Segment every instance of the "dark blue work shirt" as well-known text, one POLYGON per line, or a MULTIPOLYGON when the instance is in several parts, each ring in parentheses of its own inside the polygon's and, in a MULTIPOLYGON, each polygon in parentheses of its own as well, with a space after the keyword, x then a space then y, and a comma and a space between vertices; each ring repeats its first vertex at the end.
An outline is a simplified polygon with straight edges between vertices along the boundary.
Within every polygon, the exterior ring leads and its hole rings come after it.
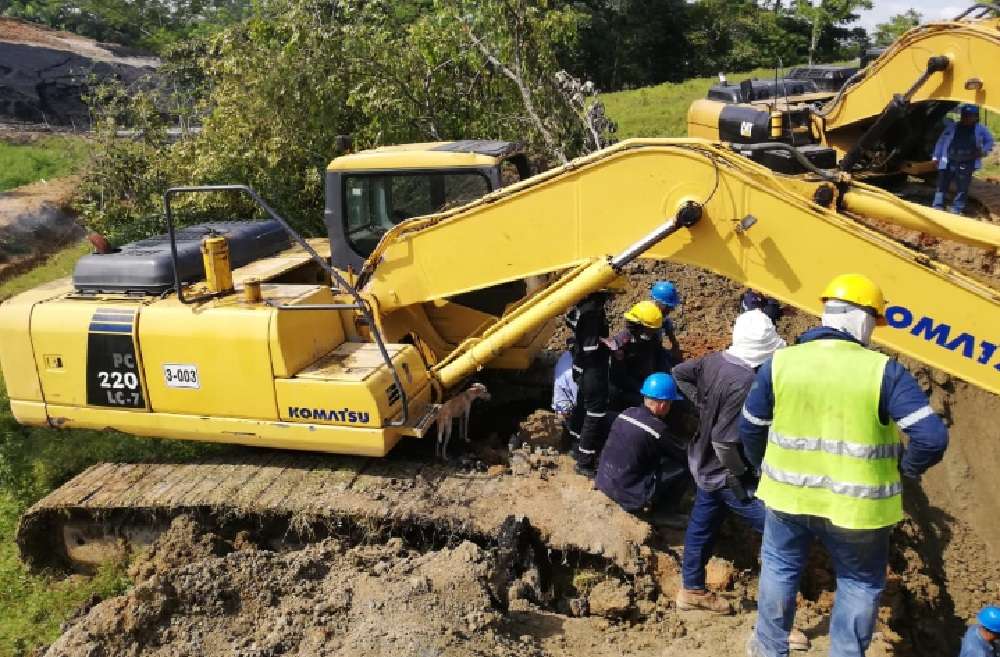
POLYGON ((678 463, 684 463, 684 451, 670 434, 664 422, 643 405, 627 409, 617 416, 610 429, 608 439, 601 453, 595 483, 597 488, 629 512, 639 511, 651 501, 661 469, 661 460, 666 457, 678 463))
POLYGON ((960 124, 956 126, 954 136, 949 147, 949 151, 948 156, 950 161, 955 163, 966 162, 970 162, 976 160, 979 156, 975 132, 975 125, 968 126, 960 124))

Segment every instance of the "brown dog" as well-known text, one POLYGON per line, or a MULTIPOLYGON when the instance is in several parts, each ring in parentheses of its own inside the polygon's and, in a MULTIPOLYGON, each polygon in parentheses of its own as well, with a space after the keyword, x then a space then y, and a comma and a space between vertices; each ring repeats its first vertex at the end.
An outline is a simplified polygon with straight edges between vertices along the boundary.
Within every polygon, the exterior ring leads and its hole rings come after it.
POLYGON ((442 404, 437 414, 437 433, 436 456, 445 460, 448 445, 452 432, 454 420, 459 420, 459 434, 464 441, 469 442, 468 426, 472 403, 478 398, 488 402, 491 397, 485 385, 478 383, 473 383, 469 388, 451 398, 442 404))

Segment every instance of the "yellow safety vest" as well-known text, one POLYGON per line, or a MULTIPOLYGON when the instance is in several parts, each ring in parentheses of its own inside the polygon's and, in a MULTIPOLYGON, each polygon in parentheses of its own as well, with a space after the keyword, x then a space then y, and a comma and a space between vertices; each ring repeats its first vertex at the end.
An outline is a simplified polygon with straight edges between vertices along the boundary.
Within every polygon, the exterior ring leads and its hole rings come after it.
POLYGON ((848 341, 825 338, 777 351, 773 358, 772 375, 775 403, 757 496, 771 509, 792 514, 812 515, 827 518, 836 526, 852 529, 871 529, 893 525, 902 519, 901 488, 898 460, 902 448, 895 424, 882 425, 878 411, 882 380, 888 357, 848 341))

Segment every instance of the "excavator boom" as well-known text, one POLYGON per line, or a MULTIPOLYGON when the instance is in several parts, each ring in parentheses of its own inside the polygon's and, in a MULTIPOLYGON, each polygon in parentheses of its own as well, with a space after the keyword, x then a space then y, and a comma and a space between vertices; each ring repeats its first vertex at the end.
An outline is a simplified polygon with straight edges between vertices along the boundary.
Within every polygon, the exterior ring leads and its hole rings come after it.
MULTIPOLYGON (((364 290, 382 313, 528 275, 568 271, 550 294, 559 294, 556 304, 544 292, 457 351, 474 350, 484 356, 466 359, 457 370, 449 367, 459 356, 454 353, 442 370, 449 385, 472 373, 517 334, 564 310, 615 275, 607 259, 667 223, 692 202, 703 209, 700 221, 651 246, 641 257, 680 262, 710 270, 815 315, 821 312, 819 292, 833 275, 844 272, 865 273, 882 285, 889 301, 888 326, 875 330, 876 342, 1000 394, 1000 355, 992 329, 1000 318, 1000 293, 837 212, 832 184, 777 175, 720 145, 699 140, 630 140, 486 197, 462 209, 404 222, 386 236, 367 264, 370 275, 364 290), (826 190, 829 208, 814 201, 823 198, 826 190), (532 313, 532 304, 545 309, 532 313)), ((986 246, 1000 246, 1000 229, 911 204, 873 186, 848 184, 839 204, 864 216, 986 246)))
POLYGON ((978 20, 937 22, 919 26, 905 33, 843 89, 820 113, 824 118, 826 131, 837 130, 878 116, 896 94, 903 94, 914 87, 908 100, 913 103, 934 100, 972 103, 1000 112, 1000 72, 995 65, 1000 48, 1000 17, 978 20), (943 70, 931 72, 921 84, 915 85, 927 72, 931 58, 944 57, 947 61, 943 70))

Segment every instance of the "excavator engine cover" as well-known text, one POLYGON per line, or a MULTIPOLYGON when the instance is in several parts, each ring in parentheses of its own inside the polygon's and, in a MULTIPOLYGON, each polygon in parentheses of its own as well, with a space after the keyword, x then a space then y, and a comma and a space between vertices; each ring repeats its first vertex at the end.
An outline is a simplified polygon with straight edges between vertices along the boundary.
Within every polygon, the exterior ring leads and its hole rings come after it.
MULTIPOLYGON (((78 261, 73 274, 74 288, 81 294, 124 293, 147 295, 158 295, 174 287, 174 279, 169 236, 160 235, 124 245, 114 253, 86 255, 78 261)), ((175 232, 178 274, 182 283, 204 279, 204 270, 201 249, 202 238, 211 235, 220 235, 227 238, 231 267, 239 267, 258 259, 276 254, 290 246, 289 238, 279 223, 273 220, 257 222, 243 221, 207 222, 182 229, 175 232)))

